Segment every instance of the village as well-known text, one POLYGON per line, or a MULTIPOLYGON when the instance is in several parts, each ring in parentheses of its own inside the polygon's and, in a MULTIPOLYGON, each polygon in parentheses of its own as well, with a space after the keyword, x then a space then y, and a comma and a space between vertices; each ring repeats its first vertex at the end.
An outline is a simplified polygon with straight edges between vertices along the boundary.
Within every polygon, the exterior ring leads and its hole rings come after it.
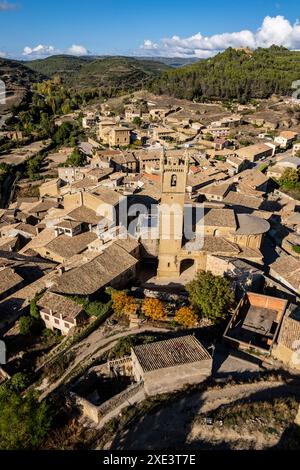
MULTIPOLYGON (((227 404, 230 387, 238 387, 236 380, 253 377, 249 390, 260 375, 269 377, 260 385, 260 392, 269 397, 276 383, 284 396, 296 394, 300 370, 300 197, 299 185, 300 155, 300 126, 296 105, 291 98, 274 97, 251 104, 226 106, 220 103, 198 103, 140 92, 83 106, 80 110, 57 117, 55 124, 59 128, 75 122, 80 126, 80 137, 71 145, 52 145, 51 140, 30 142, 21 132, 2 125, 1 137, 10 143, 8 152, 0 154, 0 162, 12 168, 8 178, 11 188, 2 182, 2 208, 0 212, 0 336, 6 352, 0 371, 0 382, 4 383, 20 372, 27 376, 26 388, 37 391, 41 401, 53 396, 63 396, 70 416, 77 416, 81 427, 99 432, 131 408, 152 397, 165 396, 209 383, 224 383, 227 404), (198 291, 205 282, 215 292, 220 284, 224 290, 222 309, 215 298, 207 306, 198 291), (42 161, 38 175, 22 174, 22 168, 38 155, 42 161), (273 373, 277 378, 273 383, 269 378, 273 373)), ((208 410, 202 430, 207 427, 212 412, 208 410)), ((133 447, 134 437, 129 434, 127 448, 133 447)), ((118 445, 109 440, 101 448, 118 445)), ((268 445, 274 444, 279 435, 275 433, 268 445)), ((295 420, 300 424, 300 412, 295 420)))

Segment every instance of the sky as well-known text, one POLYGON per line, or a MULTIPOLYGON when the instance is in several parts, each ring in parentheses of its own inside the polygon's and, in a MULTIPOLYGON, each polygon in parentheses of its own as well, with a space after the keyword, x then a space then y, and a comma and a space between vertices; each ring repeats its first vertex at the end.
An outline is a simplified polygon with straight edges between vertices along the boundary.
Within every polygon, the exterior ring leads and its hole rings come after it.
POLYGON ((300 49, 300 20, 299 0, 253 0, 246 2, 215 0, 211 2, 198 0, 121 0, 0 0, 0 56, 27 60, 61 53, 77 55, 127 55, 207 58, 229 47, 268 47, 273 44, 282 45, 291 49, 300 49))

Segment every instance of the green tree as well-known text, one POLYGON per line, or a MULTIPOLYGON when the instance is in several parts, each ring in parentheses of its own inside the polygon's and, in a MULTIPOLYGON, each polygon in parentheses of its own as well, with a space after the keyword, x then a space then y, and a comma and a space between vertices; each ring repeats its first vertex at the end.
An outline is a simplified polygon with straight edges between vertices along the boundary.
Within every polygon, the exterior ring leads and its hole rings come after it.
POLYGON ((44 156, 39 154, 29 160, 28 161, 26 165, 26 169, 28 177, 32 180, 33 180, 39 177, 39 173, 42 167, 44 156))
POLYGON ((225 277, 215 276, 210 272, 203 272, 198 273, 195 279, 186 286, 186 290, 188 291, 190 301, 196 313, 211 320, 215 323, 222 319, 226 318, 229 314, 233 306, 235 298, 229 282, 225 277))
POLYGON ((87 161, 85 155, 82 154, 79 150, 80 149, 75 148, 71 155, 68 157, 64 165, 65 166, 77 167, 81 167, 85 166, 87 161))
POLYGON ((33 318, 29 316, 22 316, 19 321, 19 324, 20 334, 24 336, 31 334, 34 328, 34 326, 35 322, 33 318))
POLYGON ((28 450, 37 448, 52 427, 53 412, 46 401, 39 403, 36 393, 30 392, 26 394, 21 394, 20 389, 25 384, 20 382, 20 376, 17 380, 12 379, 0 387, 0 406, 1 410, 0 417, 0 450, 19 450, 24 449, 28 450))
POLYGON ((214 141, 214 138, 212 134, 208 133, 206 135, 205 133, 205 137, 204 135, 205 140, 212 142, 214 141))
POLYGON ((143 121, 140 117, 135 117, 133 120, 133 124, 139 127, 142 125, 143 121))
POLYGON ((279 184, 282 186, 292 186, 296 185, 299 181, 299 175, 297 171, 297 170, 291 168, 287 168, 284 172, 282 176, 279 180, 279 184))
POLYGON ((42 331, 44 324, 40 316, 39 310, 37 304, 38 301, 42 296, 44 292, 41 292, 36 295, 34 299, 30 303, 30 312, 29 316, 22 316, 19 321, 20 334, 23 335, 34 334, 32 335, 38 334, 42 331))

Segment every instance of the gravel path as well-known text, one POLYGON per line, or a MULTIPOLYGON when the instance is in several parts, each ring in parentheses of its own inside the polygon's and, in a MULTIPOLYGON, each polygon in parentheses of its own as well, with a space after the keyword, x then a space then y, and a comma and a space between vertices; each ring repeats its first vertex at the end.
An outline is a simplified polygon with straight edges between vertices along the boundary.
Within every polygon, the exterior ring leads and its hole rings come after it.
POLYGON ((181 447, 185 445, 196 437, 200 427, 195 423, 195 419, 199 414, 208 413, 223 405, 229 404, 242 399, 266 399, 291 396, 295 395, 300 397, 300 386, 287 385, 282 382, 258 382, 258 383, 229 386, 222 389, 212 390, 204 392, 198 392, 191 395, 188 395, 177 402, 167 403, 156 412, 146 415, 123 431, 115 438, 114 442, 108 444, 107 449, 121 449, 132 450, 145 449, 149 450, 181 447))
MULTIPOLYGON (((43 383, 45 388, 40 396, 40 400, 42 400, 55 390, 78 366, 83 366, 86 361, 96 359, 96 357, 112 349, 119 339, 129 336, 144 333, 161 333, 170 331, 165 329, 152 327, 146 325, 138 328, 123 331, 110 336, 104 336, 103 329, 96 330, 89 336, 81 342, 75 345, 67 351, 68 355, 72 351, 76 352, 76 358, 61 377, 57 381, 50 385, 47 381, 43 383)), ((41 388, 39 388, 40 392, 41 388)))

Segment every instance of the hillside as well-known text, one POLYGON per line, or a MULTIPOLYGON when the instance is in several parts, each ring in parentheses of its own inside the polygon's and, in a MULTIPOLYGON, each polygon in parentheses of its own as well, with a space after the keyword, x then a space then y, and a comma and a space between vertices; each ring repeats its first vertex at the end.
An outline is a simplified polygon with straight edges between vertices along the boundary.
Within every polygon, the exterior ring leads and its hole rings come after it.
POLYGON ((144 56, 146 57, 137 57, 138 60, 141 60, 154 61, 162 63, 170 67, 175 68, 176 68, 192 64, 199 61, 199 59, 191 57, 192 58, 171 57, 150 57, 144 56))
POLYGON ((45 77, 41 74, 34 71, 28 68, 18 61, 8 60, 0 57, 0 79, 3 80, 6 86, 6 95, 7 101, 6 105, 0 105, 0 113, 4 113, 9 110, 12 106, 17 105, 22 101, 28 91, 30 90, 32 83, 43 80, 45 77))
POLYGON ((69 86, 77 89, 88 88, 97 88, 106 87, 130 90, 134 90, 138 89, 163 72, 169 69, 168 65, 152 60, 138 59, 126 57, 104 57, 96 58, 90 57, 55 56, 45 59, 28 62, 26 66, 35 71, 43 74, 49 77, 56 75, 60 75, 64 82, 69 86))
POLYGON ((55 75, 59 75, 65 80, 68 76, 72 76, 76 73, 79 72, 82 67, 94 59, 86 57, 77 57, 65 55, 56 55, 44 59, 40 59, 29 61, 24 62, 24 65, 29 68, 36 72, 45 75, 48 79, 55 75))
POLYGON ((151 83, 150 90, 157 94, 167 94, 179 98, 202 100, 209 99, 226 100, 237 99, 241 102, 245 102, 252 98, 268 98, 273 94, 292 95, 292 82, 300 78, 300 51, 290 51, 281 47, 273 46, 268 49, 258 49, 251 53, 230 48, 211 59, 203 60, 191 65, 167 71, 151 83))

